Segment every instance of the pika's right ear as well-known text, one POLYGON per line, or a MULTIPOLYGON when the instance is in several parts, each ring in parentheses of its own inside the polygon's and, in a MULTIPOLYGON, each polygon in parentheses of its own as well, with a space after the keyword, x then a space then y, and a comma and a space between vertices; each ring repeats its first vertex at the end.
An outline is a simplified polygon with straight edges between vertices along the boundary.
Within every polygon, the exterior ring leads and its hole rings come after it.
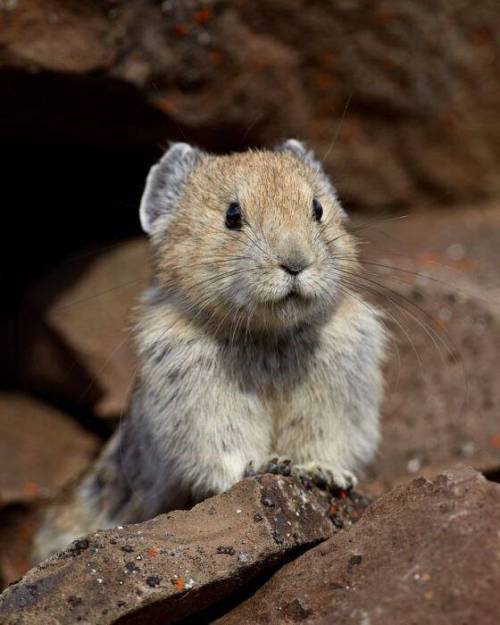
POLYGON ((180 197, 183 185, 188 175, 204 153, 186 143, 173 143, 158 162, 150 169, 141 201, 139 214, 142 228, 146 233, 150 233, 155 222, 161 218, 163 223, 167 223, 169 218, 174 214, 180 197))

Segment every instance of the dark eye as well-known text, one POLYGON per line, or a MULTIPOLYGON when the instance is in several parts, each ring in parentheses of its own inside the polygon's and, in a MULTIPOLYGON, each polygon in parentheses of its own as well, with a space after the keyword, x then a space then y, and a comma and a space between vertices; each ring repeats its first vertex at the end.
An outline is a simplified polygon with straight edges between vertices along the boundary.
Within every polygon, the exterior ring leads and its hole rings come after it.
POLYGON ((316 221, 319 222, 321 221, 323 214, 323 208, 320 202, 316 199, 314 199, 313 202, 313 216, 316 221))
POLYGON ((240 205, 236 202, 231 202, 226 212, 225 223, 226 227, 230 229, 238 229, 242 227, 242 218, 241 209, 240 205))

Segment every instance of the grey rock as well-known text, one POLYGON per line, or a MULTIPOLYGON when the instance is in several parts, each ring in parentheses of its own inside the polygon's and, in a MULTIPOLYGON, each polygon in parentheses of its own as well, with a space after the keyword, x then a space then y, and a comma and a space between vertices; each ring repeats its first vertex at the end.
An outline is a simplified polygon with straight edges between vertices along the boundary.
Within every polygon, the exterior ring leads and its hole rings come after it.
POLYGON ((5 625, 67 625, 78 622, 90 625, 173 623, 223 599, 262 572, 275 567, 297 551, 310 547, 332 536, 335 530, 314 492, 307 492, 292 479, 279 476, 262 475, 242 481, 226 493, 201 503, 189 511, 176 511, 141 524, 101 531, 76 541, 66 551, 51 558, 32 570, 18 583, 9 587, 0 597, 0 624, 5 625), (271 499, 274 505, 266 505, 271 499))

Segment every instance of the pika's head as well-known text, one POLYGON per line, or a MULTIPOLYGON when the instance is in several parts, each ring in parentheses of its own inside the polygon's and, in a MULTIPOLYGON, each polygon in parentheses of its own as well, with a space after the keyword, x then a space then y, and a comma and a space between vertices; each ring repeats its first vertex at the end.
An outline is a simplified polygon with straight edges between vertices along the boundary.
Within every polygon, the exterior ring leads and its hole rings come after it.
POLYGON ((335 309, 344 291, 344 278, 357 267, 354 241, 345 229, 346 216, 321 165, 299 141, 290 140, 272 151, 251 151, 224 156, 210 155, 183 143, 174 144, 150 171, 140 209, 141 225, 151 238, 156 282, 163 295, 168 296, 188 314, 226 330, 269 329, 274 332, 328 315, 335 309))

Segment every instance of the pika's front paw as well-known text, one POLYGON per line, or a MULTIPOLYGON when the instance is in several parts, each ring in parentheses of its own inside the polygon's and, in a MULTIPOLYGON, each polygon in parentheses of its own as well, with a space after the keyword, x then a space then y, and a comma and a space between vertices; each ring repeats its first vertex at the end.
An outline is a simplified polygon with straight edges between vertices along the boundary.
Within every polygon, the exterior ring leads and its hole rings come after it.
POLYGON ((313 461, 308 463, 293 465, 291 468, 291 474, 299 479, 305 484, 311 482, 321 488, 327 488, 331 490, 349 490, 353 488, 357 485, 357 479, 353 473, 345 469, 340 469, 321 462, 313 461))
POLYGON ((291 475, 291 470, 292 462, 290 458, 282 456, 273 456, 256 469, 253 462, 249 462, 245 470, 245 477, 251 476, 257 473, 269 473, 286 476, 291 475))

